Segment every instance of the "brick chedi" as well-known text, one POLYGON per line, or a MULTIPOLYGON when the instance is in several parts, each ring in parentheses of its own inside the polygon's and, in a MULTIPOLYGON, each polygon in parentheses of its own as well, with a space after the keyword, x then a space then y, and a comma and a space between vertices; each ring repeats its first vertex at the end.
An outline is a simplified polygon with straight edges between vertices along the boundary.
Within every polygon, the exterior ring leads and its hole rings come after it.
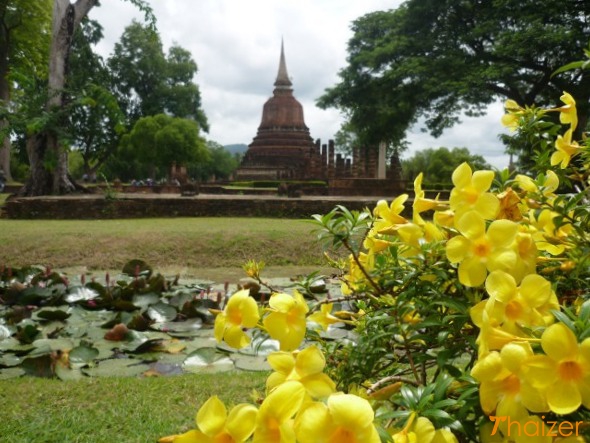
POLYGON ((278 74, 274 86, 273 96, 267 100, 263 107, 262 118, 257 133, 244 156, 242 162, 235 175, 236 179, 243 180, 312 179, 322 178, 323 173, 322 162, 322 157, 310 134, 309 128, 305 125, 303 108, 301 104, 293 95, 292 83, 288 75, 286 64, 283 44, 281 44, 281 50, 278 74))

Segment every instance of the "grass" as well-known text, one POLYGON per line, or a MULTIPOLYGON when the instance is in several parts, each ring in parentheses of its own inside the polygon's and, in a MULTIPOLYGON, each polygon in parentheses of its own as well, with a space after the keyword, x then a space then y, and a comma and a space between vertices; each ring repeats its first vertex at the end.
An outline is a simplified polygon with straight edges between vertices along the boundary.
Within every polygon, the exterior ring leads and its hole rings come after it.
POLYGON ((97 220, 18 220, 0 219, 0 263, 17 267, 30 264, 42 264, 58 269, 82 265, 91 270, 120 269, 129 260, 135 258, 143 259, 156 269, 178 267, 194 269, 209 268, 239 268, 249 259, 262 260, 269 266, 322 266, 324 262, 321 247, 316 243, 312 224, 302 220, 244 218, 171 218, 167 219, 97 220))
POLYGON ((71 443, 100 443, 115 442, 136 443, 156 442, 159 437, 180 433, 195 427, 195 414, 202 403, 210 396, 216 394, 228 405, 253 401, 248 397, 253 389, 263 393, 266 373, 237 372, 216 374, 188 375, 160 378, 122 378, 88 379, 72 382, 53 380, 25 378, 0 381, 0 408, 2 415, 0 422, 0 440, 4 443, 71 443))
MULTIPOLYGON (((155 270, 166 274, 165 269, 185 270, 185 274, 196 275, 204 269, 217 271, 220 278, 232 270, 236 278, 246 276, 240 267, 249 259, 261 260, 275 269, 287 269, 291 276, 302 267, 311 267, 306 273, 325 265, 321 248, 315 241, 312 224, 299 220, 244 218, 173 218, 165 219, 35 221, 0 219, 0 265, 20 266, 43 263, 57 269, 82 267, 87 270, 119 270, 131 258, 140 258, 151 264, 155 270)), ((262 390, 267 373, 238 372, 230 374, 202 375, 187 375, 158 378, 92 378, 69 382, 28 377, 0 381, 0 439, 1 443, 74 442, 82 443, 121 442, 155 442, 160 437, 185 431, 193 427, 196 411, 210 395, 217 394, 228 404, 249 400, 249 393, 254 389, 262 390)))

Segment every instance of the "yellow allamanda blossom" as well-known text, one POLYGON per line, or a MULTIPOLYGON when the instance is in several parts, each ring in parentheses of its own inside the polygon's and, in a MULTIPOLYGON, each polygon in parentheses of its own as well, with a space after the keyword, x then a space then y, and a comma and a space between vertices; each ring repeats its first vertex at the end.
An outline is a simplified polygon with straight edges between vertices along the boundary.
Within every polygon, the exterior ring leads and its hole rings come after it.
POLYGON ((519 188, 529 193, 535 193, 540 192, 551 201, 555 196, 554 192, 559 188, 559 179, 557 175, 554 171, 548 170, 544 176, 542 176, 543 182, 542 186, 538 186, 532 178, 528 176, 520 174, 516 175, 515 181, 519 188))
POLYGON ((531 210, 528 215, 527 220, 527 226, 539 250, 544 251, 552 255, 561 255, 568 245, 568 237, 573 230, 571 223, 565 223, 557 227, 554 221, 559 217, 558 213, 549 209, 544 209, 538 214, 531 210))
POLYGON ((370 251, 366 253, 361 252, 358 257, 359 264, 351 254, 348 259, 349 263, 349 272, 343 277, 343 281, 341 286, 341 290, 344 295, 349 295, 366 284, 366 277, 361 267, 367 272, 371 272, 374 267, 375 254, 370 251))
POLYGON ((312 315, 308 316, 308 320, 312 322, 317 323, 325 331, 328 329, 329 325, 337 323, 342 322, 342 320, 335 316, 331 314, 333 307, 333 303, 325 303, 320 306, 320 311, 314 312, 312 315))
POLYGON ((238 349, 247 346, 250 342, 250 338, 244 333, 243 328, 252 328, 256 326, 260 317, 257 303, 253 298, 249 296, 249 290, 240 290, 231 296, 227 304, 222 312, 217 314, 214 327, 214 334, 217 341, 219 342, 223 340, 230 346, 238 349))
POLYGON ((572 158, 582 152, 582 148, 576 141, 572 141, 573 132, 571 128, 562 136, 560 134, 555 142, 556 151, 551 155, 550 161, 552 166, 559 165, 561 169, 567 168, 572 158))
POLYGON ((392 437, 394 443, 457 443, 457 439, 453 433, 447 429, 435 429, 434 426, 430 420, 424 417, 417 417, 416 413, 412 413, 408 419, 405 426, 402 430, 393 433, 392 437))
POLYGON ((407 223, 407 219, 400 214, 405 210, 404 204, 408 198, 408 194, 402 194, 393 200, 389 206, 386 200, 382 200, 378 201, 376 206, 373 211, 375 217, 374 228, 375 232, 380 232, 388 228, 401 224, 407 223))
POLYGON ((524 376, 528 382, 544 394, 550 410, 555 413, 564 415, 574 412, 582 405, 590 409, 590 337, 579 344, 573 332, 564 323, 556 323, 546 328, 541 337, 541 346, 546 355, 536 355, 524 361, 524 376))
POLYGON ((560 122, 563 124, 570 124, 570 128, 572 131, 576 129, 578 121, 576 103, 574 98, 568 93, 564 91, 563 95, 560 98, 564 105, 556 109, 560 111, 560 122))
POLYGON ((419 225, 423 225, 426 223, 420 214, 427 211, 436 209, 441 207, 443 205, 436 199, 430 199, 425 197, 425 193, 423 189, 422 190, 423 173, 421 173, 414 179, 414 190, 413 213, 413 222, 419 225))
POLYGON ((489 271, 502 269, 508 272, 515 268, 518 257, 515 247, 515 241, 518 230, 518 224, 508 220, 497 220, 491 223, 486 232, 485 220, 477 211, 470 211, 455 223, 460 234, 450 239, 446 246, 446 253, 448 260, 452 263, 459 263, 458 273, 460 282, 466 286, 473 287, 483 284, 489 271))
POLYGON ((547 326, 555 321, 551 311, 560 309, 557 297, 551 286, 551 283, 541 276, 536 274, 530 274, 524 277, 519 287, 513 276, 501 270, 497 270, 490 273, 485 282, 485 286, 490 298, 481 302, 485 304, 484 308, 490 317, 507 332, 517 334, 523 327, 530 327, 547 326))
POLYGON ((253 443, 295 443, 294 417, 300 410, 306 395, 306 391, 303 385, 296 381, 287 381, 279 386, 266 397, 260 407, 256 421, 256 426, 253 439, 253 443))
POLYGON ((455 169, 452 175, 452 181, 455 187, 451 190, 449 203, 451 208, 454 212, 455 222, 461 219, 464 214, 470 211, 475 211, 482 217, 487 220, 492 220, 496 218, 500 206, 498 198, 493 194, 489 192, 494 176, 494 172, 490 170, 485 170, 472 172, 471 168, 467 163, 463 163, 455 169))
POLYGON ((315 399, 327 397, 335 391, 335 384, 328 375, 323 373, 326 362, 323 353, 315 346, 310 346, 300 351, 290 352, 277 352, 271 353, 268 357, 268 363, 274 371, 267 379, 266 385, 268 393, 284 382, 292 380, 299 381, 305 388, 308 395, 315 399))
POLYGON ((318 442, 335 443, 380 443, 380 439, 374 424, 374 412, 370 404, 366 399, 350 394, 334 393, 328 398, 326 403, 314 402, 305 406, 296 420, 295 426, 298 443, 314 443, 318 442))
POLYGON ((518 127, 520 118, 524 115, 525 109, 520 106, 515 100, 509 99, 505 101, 504 107, 507 113, 503 115, 501 121, 503 125, 507 127, 512 131, 516 130, 518 127))
POLYGON ((529 383, 522 377, 523 363, 529 358, 533 356, 533 350, 527 342, 512 342, 504 345, 500 351, 493 351, 478 360, 471 371, 471 375, 480 382, 479 394, 481 406, 486 415, 509 416, 513 419, 528 416, 528 411, 539 412, 548 411, 548 406, 543 396, 529 383))
POLYGON ((248 404, 240 404, 234 407, 228 415, 225 406, 217 396, 213 396, 206 401, 199 410, 196 416, 197 429, 189 431, 183 434, 173 436, 165 437, 159 440, 162 443, 218 443, 222 442, 227 443, 239 443, 247 441, 253 433, 255 428, 258 411, 255 406, 248 404))
POLYGON ((280 349, 284 351, 291 351, 297 349, 304 339, 306 331, 306 315, 309 310, 308 306, 303 296, 297 291, 293 291, 293 295, 282 293, 273 293, 269 301, 269 308, 270 314, 264 318, 263 324, 270 336, 280 342, 280 349))

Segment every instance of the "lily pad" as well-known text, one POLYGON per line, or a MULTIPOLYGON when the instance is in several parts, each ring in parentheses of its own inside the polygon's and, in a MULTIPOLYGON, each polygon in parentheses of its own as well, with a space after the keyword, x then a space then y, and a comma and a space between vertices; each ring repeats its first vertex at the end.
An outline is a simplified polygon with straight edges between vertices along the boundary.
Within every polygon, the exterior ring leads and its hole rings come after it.
POLYGON ((59 363, 55 365, 55 375, 60 379, 64 381, 68 381, 79 380, 84 378, 84 374, 81 372, 80 368, 72 368, 66 365, 59 363))
POLYGON ((174 307, 162 302, 150 306, 147 311, 147 315, 153 320, 157 322, 166 322, 171 321, 175 319, 177 315, 177 311, 174 307))
POLYGON ((188 372, 195 373, 210 373, 225 372, 235 368, 232 360, 224 355, 216 352, 215 348, 200 348, 189 355, 183 363, 183 369, 188 372))
POLYGON ((0 324, 0 341, 7 339, 14 333, 14 328, 11 328, 8 326, 0 324))
POLYGON ((0 369, 0 380, 4 380, 13 378, 17 378, 22 376, 26 374, 26 372, 23 368, 19 367, 9 367, 11 368, 0 369))
POLYGON ((150 364, 150 368, 145 372, 141 376, 148 377, 169 376, 176 375, 180 375, 184 373, 181 366, 178 364, 174 364, 162 362, 157 362, 150 364))
POLYGON ((259 357, 244 355, 235 355, 231 357, 234 361, 236 369, 251 371, 270 371, 271 368, 267 361, 263 358, 259 357))
POLYGON ((35 313, 35 316, 43 321, 55 321, 53 320, 62 321, 68 319, 71 315, 71 314, 61 309, 57 309, 45 308, 35 313))
POLYGON ((149 366, 140 362, 139 360, 121 358, 123 359, 111 359, 100 361, 96 367, 83 369, 82 372, 88 376, 97 377, 130 377, 137 376, 148 370, 149 366))
POLYGON ((197 318, 193 318, 185 321, 177 322, 168 321, 155 323, 151 325, 151 329, 152 328, 159 331, 165 332, 177 337, 187 337, 194 336, 194 333, 202 328, 203 323, 201 319, 197 318))
POLYGON ((23 361, 19 357, 13 354, 9 353, 5 354, 0 356, 0 366, 9 367, 13 367, 18 365, 23 361))
POLYGON ((66 302, 71 303, 76 303, 82 301, 87 301, 92 300, 100 296, 99 292, 95 290, 85 286, 78 286, 76 287, 72 287, 64 298, 66 302))
POLYGON ((72 349, 69 354, 70 368, 79 368, 83 367, 87 365, 97 358, 99 354, 99 350, 97 348, 86 345, 81 345, 72 349))
POLYGON ((48 347, 51 351, 55 351, 59 350, 64 351, 73 349, 75 345, 74 345, 73 341, 68 338, 61 338, 57 339, 42 339, 36 340, 32 343, 36 348, 40 349, 48 347))
POLYGON ((133 296, 132 303, 137 307, 143 309, 147 309, 151 305, 157 304, 160 300, 161 297, 155 293, 152 292, 144 294, 137 294, 133 296))
POLYGON ((248 346, 237 351, 241 354, 253 356, 266 356, 273 352, 280 351, 280 345, 279 341, 275 340, 265 337, 255 337, 248 346))

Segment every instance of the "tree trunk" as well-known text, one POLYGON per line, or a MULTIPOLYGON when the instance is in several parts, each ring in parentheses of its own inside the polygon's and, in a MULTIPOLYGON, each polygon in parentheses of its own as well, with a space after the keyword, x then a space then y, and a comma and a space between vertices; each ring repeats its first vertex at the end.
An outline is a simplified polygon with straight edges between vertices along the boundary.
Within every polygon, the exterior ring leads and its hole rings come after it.
MULTIPOLYGON (((4 22, 0 26, 0 102, 6 105, 9 103, 10 97, 10 86, 8 81, 9 67, 9 57, 8 55, 10 43, 10 30, 4 22)), ((12 179, 10 168, 10 159, 11 143, 8 135, 1 140, 0 151, 0 167, 4 172, 5 178, 9 181, 13 180, 12 179)), ((0 120, 0 131, 8 126, 8 122, 4 120, 0 120)))
MULTIPOLYGON (((64 89, 68 73, 68 61, 74 32, 79 25, 81 21, 99 0, 78 0, 72 5, 69 0, 54 0, 48 80, 48 94, 47 110, 50 111, 63 108, 66 103, 64 89)), ((41 133, 32 135, 27 142, 27 151, 30 163, 30 176, 25 186, 20 193, 26 195, 66 194, 81 189, 71 178, 68 173, 67 158, 67 150, 63 148, 55 130, 46 130, 41 133)))

